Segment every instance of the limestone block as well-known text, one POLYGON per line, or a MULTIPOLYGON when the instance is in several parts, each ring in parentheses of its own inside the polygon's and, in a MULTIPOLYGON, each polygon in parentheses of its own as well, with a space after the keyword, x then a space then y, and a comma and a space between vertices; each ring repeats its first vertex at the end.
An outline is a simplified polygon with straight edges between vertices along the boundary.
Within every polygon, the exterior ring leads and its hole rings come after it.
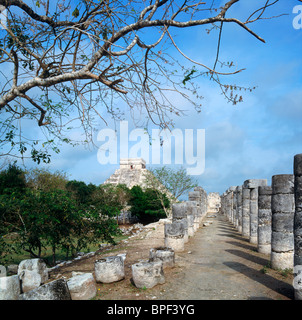
POLYGON ((174 267, 175 263, 175 254, 174 250, 170 247, 157 247, 159 248, 154 248, 150 249, 149 260, 149 262, 158 261, 162 261, 163 263, 163 268, 170 267, 174 267))
POLYGON ((12 275, 14 276, 2 277, 0 279, 0 300, 17 300, 21 292, 20 281, 18 276, 16 275, 12 275))
POLYGON ((272 211, 275 212, 286 213, 290 213, 294 212, 295 208, 295 203, 294 194, 274 194, 273 198, 272 199, 272 211))
POLYGON ((164 227, 164 232, 165 236, 172 237, 182 237, 183 239, 185 232, 185 225, 180 221, 174 221, 171 223, 166 223, 164 227))
POLYGON ((280 193, 283 194, 289 193, 287 194, 293 194, 294 192, 294 175, 290 174, 279 174, 281 175, 276 175, 272 177, 272 187, 275 195, 280 193))
POLYGON ((74 276, 67 281, 67 283, 70 293, 72 301, 73 300, 89 300, 95 297, 97 292, 97 289, 95 280, 92 274, 93 273, 85 273, 78 275, 74 276))
POLYGON ((188 227, 188 235, 189 237, 193 237, 194 235, 194 219, 193 215, 187 215, 188 227))
POLYGON ((0 266, 0 279, 2 277, 6 277, 7 275, 7 271, 5 266, 1 265, 0 266))
POLYGON ((71 300, 71 298, 67 283, 64 279, 58 279, 40 286, 40 287, 37 288, 22 294, 19 296, 19 300, 71 300))
POLYGON ((19 277, 21 281, 21 289, 23 293, 24 293, 39 287, 40 286, 42 282, 41 275, 35 270, 30 270, 24 269, 19 273, 19 277))
POLYGON ((174 203, 172 206, 172 218, 175 219, 181 219, 186 218, 186 204, 184 203, 174 203))
POLYGON ((155 261, 151 262, 145 262, 139 263, 132 265, 132 279, 134 283, 137 288, 151 288, 157 285, 157 284, 161 284, 165 283, 165 279, 163 269, 163 262, 161 261, 155 261))
POLYGON ((109 283, 115 282, 124 279, 125 275, 124 264, 124 259, 120 256, 109 256, 111 257, 106 257, 102 259, 95 261, 95 274, 96 282, 109 283))
POLYGON ((272 196, 272 187, 268 186, 263 186, 258 188, 258 244, 257 248, 258 252, 267 254, 271 254, 271 246, 272 224, 271 198, 272 196))
POLYGON ((25 270, 36 271, 41 277, 41 283, 45 283, 48 279, 48 269, 46 263, 41 259, 37 259, 39 258, 35 259, 29 259, 21 261, 18 268, 18 275, 20 275, 24 269, 25 270))
POLYGON ((293 267, 293 252, 276 252, 272 251, 271 254, 271 265, 273 269, 292 269, 293 267))
POLYGON ((290 213, 285 213, 287 214, 281 213, 274 213, 272 217, 272 231, 280 232, 291 233, 293 232, 294 222, 294 212, 290 213))
POLYGON ((260 186, 267 186, 267 179, 249 179, 245 181, 244 182, 243 187, 246 188, 253 189, 251 188, 256 188, 260 186))

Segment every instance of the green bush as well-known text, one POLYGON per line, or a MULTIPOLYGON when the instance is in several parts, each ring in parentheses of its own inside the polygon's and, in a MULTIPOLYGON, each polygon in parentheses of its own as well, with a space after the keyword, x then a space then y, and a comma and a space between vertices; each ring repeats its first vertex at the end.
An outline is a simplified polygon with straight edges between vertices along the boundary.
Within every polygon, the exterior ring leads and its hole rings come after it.
POLYGON ((166 218, 164 207, 169 209, 170 203, 167 197, 163 194, 159 195, 158 191, 151 189, 146 189, 144 192, 140 186, 134 186, 130 191, 131 196, 129 202, 130 207, 131 205, 131 213, 137 217, 141 223, 149 223, 157 221, 162 218, 166 218))

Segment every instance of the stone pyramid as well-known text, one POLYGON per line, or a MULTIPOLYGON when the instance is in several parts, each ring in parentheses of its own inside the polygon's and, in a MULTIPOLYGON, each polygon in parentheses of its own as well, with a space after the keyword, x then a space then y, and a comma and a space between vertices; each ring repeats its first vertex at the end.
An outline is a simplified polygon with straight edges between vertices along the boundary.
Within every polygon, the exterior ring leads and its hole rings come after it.
POLYGON ((125 184, 128 188, 132 188, 133 186, 138 185, 143 188, 145 185, 145 174, 147 173, 146 164, 145 160, 138 158, 130 158, 126 159, 120 159, 120 168, 116 170, 114 174, 109 177, 103 184, 111 184, 115 185, 120 184, 125 184))
MULTIPOLYGON (((103 184, 111 184, 116 185, 121 184, 125 184, 129 189, 137 185, 141 186, 144 189, 146 186, 146 174, 151 172, 146 169, 146 163, 144 159, 140 158, 128 158, 124 159, 120 159, 120 169, 115 170, 114 174, 109 177, 103 184)), ((176 200, 172 194, 161 184, 159 183, 160 187, 159 188, 162 192, 166 193, 167 197, 173 202, 176 200)))

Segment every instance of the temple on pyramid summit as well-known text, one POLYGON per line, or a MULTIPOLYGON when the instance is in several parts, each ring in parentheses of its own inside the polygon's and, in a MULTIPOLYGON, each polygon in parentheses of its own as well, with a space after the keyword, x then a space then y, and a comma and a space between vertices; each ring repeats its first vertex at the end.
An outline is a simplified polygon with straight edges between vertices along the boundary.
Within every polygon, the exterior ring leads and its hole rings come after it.
POLYGON ((125 184, 128 188, 132 188, 133 186, 138 185, 143 188, 145 185, 145 174, 147 173, 146 164, 145 160, 141 158, 129 158, 125 159, 120 159, 120 168, 116 170, 114 174, 109 177, 103 184, 111 184, 115 185, 120 184, 125 184))

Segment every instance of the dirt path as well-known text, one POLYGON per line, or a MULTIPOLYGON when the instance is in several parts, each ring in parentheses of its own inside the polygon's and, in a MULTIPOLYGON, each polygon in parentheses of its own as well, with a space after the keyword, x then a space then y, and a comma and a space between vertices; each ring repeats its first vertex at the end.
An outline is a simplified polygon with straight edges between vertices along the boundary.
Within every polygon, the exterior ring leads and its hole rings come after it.
POLYGON ((200 228, 185 246, 185 252, 176 254, 176 267, 165 270, 166 283, 147 290, 137 289, 131 282, 131 265, 141 260, 147 260, 149 256, 149 249, 164 245, 164 223, 150 225, 140 234, 120 244, 113 249, 91 258, 76 262, 69 266, 52 273, 52 278, 57 278, 62 276, 71 277, 71 271, 94 272, 94 261, 104 256, 114 255, 120 253, 126 253, 125 268, 126 275, 124 280, 111 284, 98 284, 98 293, 95 299, 112 300, 249 300, 265 299, 282 300, 293 300, 292 275, 284 275, 267 267, 269 263, 269 256, 257 252, 256 245, 250 244, 246 238, 242 237, 230 223, 220 214, 215 217, 207 217, 204 221, 210 221, 209 225, 200 228))

